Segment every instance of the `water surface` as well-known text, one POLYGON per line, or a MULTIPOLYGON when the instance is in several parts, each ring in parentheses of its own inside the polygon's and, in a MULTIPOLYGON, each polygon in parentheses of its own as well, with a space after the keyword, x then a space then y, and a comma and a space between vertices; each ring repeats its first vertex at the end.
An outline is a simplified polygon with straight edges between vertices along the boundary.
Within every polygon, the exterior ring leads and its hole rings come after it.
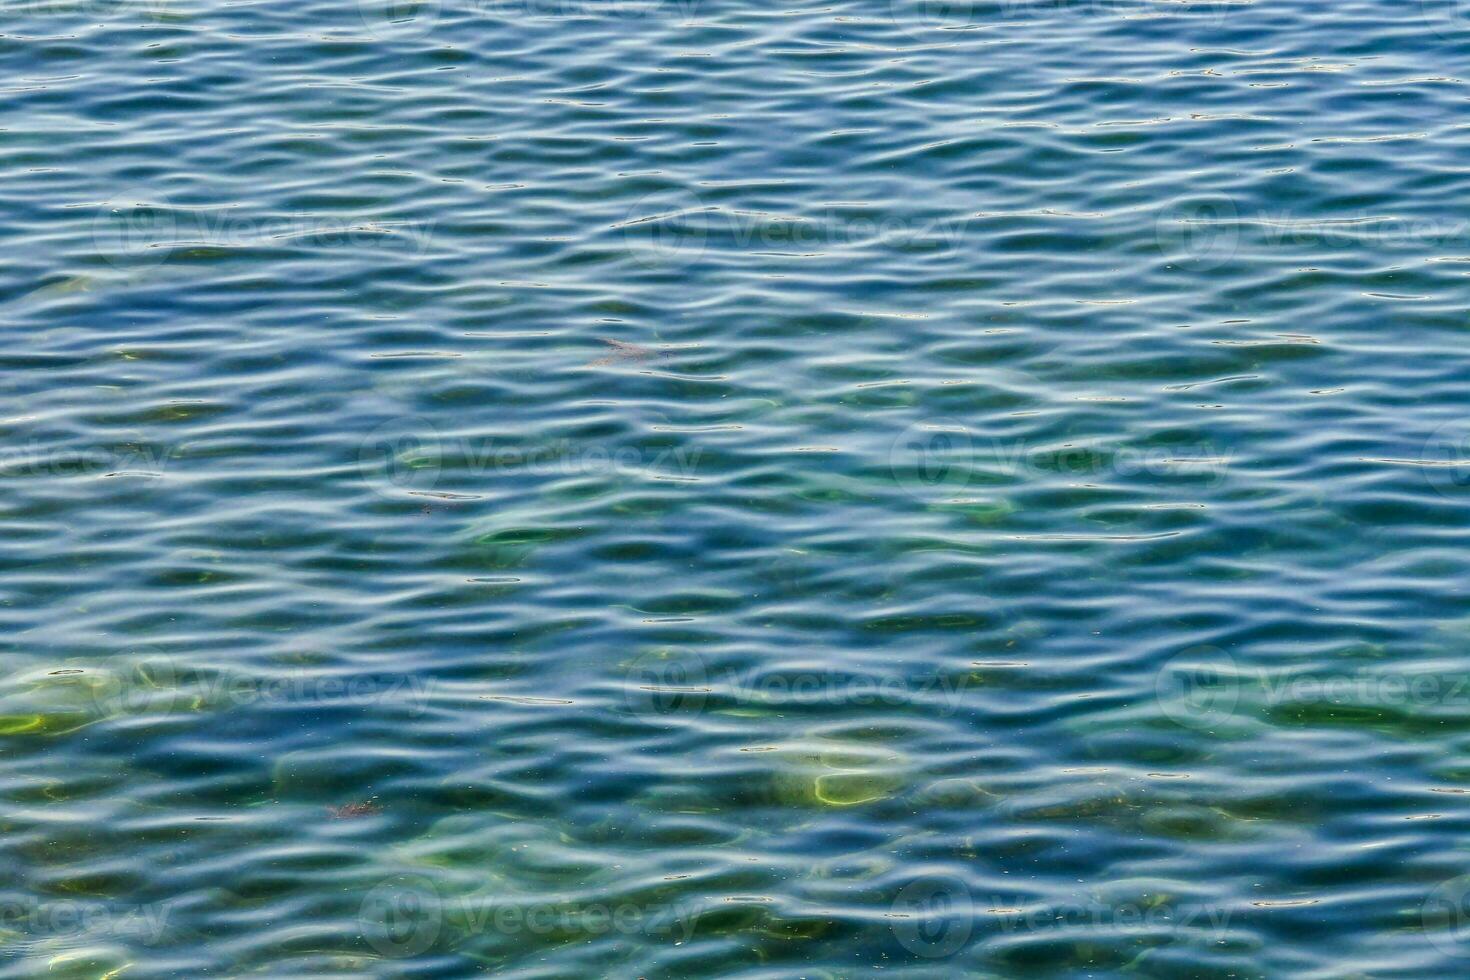
POLYGON ((1470 24, 1455 2, 1079 0, 581 3, 37 0, 4 6, 0 297, 0 514, 0 977, 119 977, 1444 977, 1470 964, 1470 682, 1467 276, 1470 272, 1470 24))

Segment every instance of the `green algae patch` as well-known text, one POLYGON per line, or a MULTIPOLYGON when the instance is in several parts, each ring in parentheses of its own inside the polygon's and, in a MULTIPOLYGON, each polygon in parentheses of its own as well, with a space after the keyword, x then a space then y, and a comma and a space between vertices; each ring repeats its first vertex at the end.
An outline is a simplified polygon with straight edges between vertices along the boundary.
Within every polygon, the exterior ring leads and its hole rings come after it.
POLYGON ((93 716, 82 713, 31 713, 0 715, 0 736, 23 736, 27 735, 42 736, 63 734, 80 728, 96 720, 93 716))
POLYGON ((472 884, 473 894, 496 897, 512 894, 552 894, 564 888, 579 887, 602 876, 606 869, 586 850, 556 827, 523 819, 484 812, 456 813, 436 821, 425 833, 393 849, 394 857, 402 863, 439 872, 454 880, 472 884))
POLYGON ((722 811, 722 801, 705 787, 680 783, 669 784, 657 783, 640 792, 630 803, 639 810, 655 814, 682 814, 691 815, 716 814, 722 811))
POLYGON ((906 786, 910 762, 904 755, 892 749, 825 737, 781 747, 766 757, 776 769, 772 777, 775 797, 782 804, 827 807, 844 807, 868 804, 892 797, 906 786))
POLYGON ((50 980, 112 980, 129 972, 134 965, 120 950, 92 948, 72 950, 46 958, 44 970, 38 969, 36 975, 46 977, 50 980))
POLYGON ((934 505, 931 509, 938 511, 957 513, 972 522, 986 526, 1000 523, 1017 512, 1017 505, 1006 497, 993 499, 957 499, 934 505))
POLYGON ((1174 803, 1147 808, 1141 815, 1141 828, 1153 835, 1182 841, 1219 842, 1241 839, 1254 835, 1247 824, 1233 819, 1222 811, 1208 806, 1183 803, 1174 803))
POLYGON ((0 683, 0 737, 53 736, 73 731, 92 723, 111 713, 105 697, 107 675, 78 668, 53 666, 12 677, 0 683))
POLYGON ((503 527, 478 535, 472 540, 475 547, 475 563, 481 566, 500 569, 520 567, 542 546, 575 539, 582 534, 577 528, 548 526, 503 527))
POLYGON ((850 806, 882 799, 889 795, 900 785, 901 781, 889 775, 859 771, 829 773, 816 777, 813 785, 815 796, 823 803, 836 806, 850 806))
POLYGON ((918 802, 926 809, 969 809, 987 806, 998 802, 999 797, 982 787, 975 780, 964 778, 949 778, 932 782, 922 788, 917 795, 918 802))

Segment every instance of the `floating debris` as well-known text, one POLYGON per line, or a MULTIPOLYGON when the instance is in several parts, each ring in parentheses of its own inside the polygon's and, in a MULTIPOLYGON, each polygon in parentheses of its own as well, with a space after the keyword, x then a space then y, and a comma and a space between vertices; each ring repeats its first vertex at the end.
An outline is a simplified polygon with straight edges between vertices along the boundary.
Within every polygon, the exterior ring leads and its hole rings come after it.
POLYGON ((338 820, 357 819, 381 813, 381 807, 375 802, 376 796, 363 801, 348 803, 337 807, 327 806, 327 811, 331 819, 338 820))
POLYGON ((611 349, 610 353, 604 357, 590 362, 589 366, 600 366, 625 361, 646 361, 655 357, 668 357, 671 352, 658 350, 640 345, 623 342, 608 338, 597 338, 611 349))

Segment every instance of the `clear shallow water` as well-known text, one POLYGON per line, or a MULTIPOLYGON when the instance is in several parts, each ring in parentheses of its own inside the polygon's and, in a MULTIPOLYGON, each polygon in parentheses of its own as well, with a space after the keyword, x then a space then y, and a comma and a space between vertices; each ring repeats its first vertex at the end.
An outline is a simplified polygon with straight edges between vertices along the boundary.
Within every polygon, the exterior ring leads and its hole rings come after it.
POLYGON ((57 3, 7 5, 3 31, 3 412, 0 728, 0 975, 11 977, 913 976, 1420 977, 1457 975, 1470 961, 1466 739, 1470 729, 1465 305, 1470 258, 1466 21, 1454 3, 846 3, 778 9, 752 4, 57 3))

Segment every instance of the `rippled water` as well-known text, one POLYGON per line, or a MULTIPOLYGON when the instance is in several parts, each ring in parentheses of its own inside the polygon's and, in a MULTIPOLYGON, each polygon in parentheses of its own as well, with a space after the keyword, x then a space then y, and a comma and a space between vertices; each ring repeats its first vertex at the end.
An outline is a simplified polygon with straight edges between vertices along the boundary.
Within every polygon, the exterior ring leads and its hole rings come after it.
POLYGON ((742 0, 331 0, 20 0, 2 8, 1 410, 0 977, 937 977, 1443 977, 1470 970, 1470 608, 1470 348, 1465 344, 1470 267, 1470 9, 1451 0, 996 0, 977 4, 871 0, 777 7, 742 0))

